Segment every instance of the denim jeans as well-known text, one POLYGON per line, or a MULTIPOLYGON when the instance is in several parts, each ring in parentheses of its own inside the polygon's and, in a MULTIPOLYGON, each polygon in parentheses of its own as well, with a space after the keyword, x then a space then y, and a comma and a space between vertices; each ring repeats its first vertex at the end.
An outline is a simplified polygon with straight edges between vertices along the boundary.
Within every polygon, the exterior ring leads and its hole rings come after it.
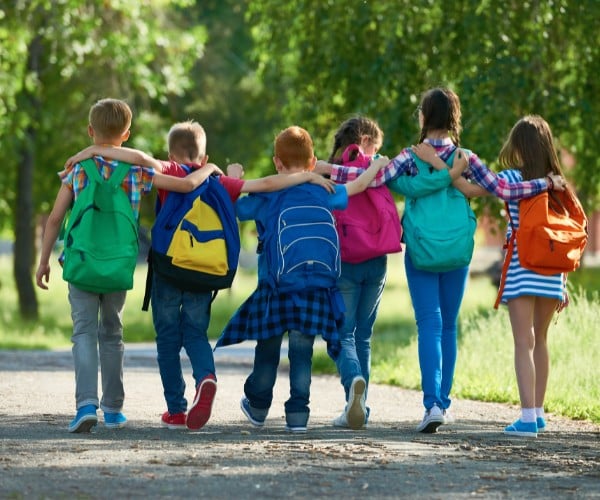
POLYGON ((350 385, 354 377, 362 375, 368 383, 370 374, 371 358, 371 339, 378 308, 386 280, 387 256, 382 256, 358 264, 342 263, 342 270, 338 285, 344 300, 346 310, 344 323, 340 331, 341 351, 336 361, 337 368, 345 391, 345 397, 347 402, 350 385))
POLYGON ((123 369, 124 346, 123 340, 122 312, 127 292, 122 291, 105 294, 99 294, 83 291, 70 284, 68 293, 73 324, 72 349, 74 364, 76 409, 91 403, 106 412, 121 412, 124 403, 123 369), (98 369, 99 363, 102 382, 102 400, 98 400, 98 369))
POLYGON ((211 292, 195 293, 184 291, 168 282, 158 274, 154 272, 151 297, 153 321, 156 333, 157 359, 168 411, 172 414, 187 412, 187 401, 185 397, 186 384, 183 377, 180 354, 183 346, 191 362, 192 372, 196 387, 205 376, 216 373, 212 349, 208 340, 207 331, 210 319, 211 292))
POLYGON ((405 257, 406 276, 414 310, 418 333, 418 352, 421 374, 421 381, 423 393, 423 404, 427 410, 436 405, 441 409, 446 409, 451 405, 450 393, 452 386, 457 354, 457 320, 468 276, 468 266, 447 272, 429 272, 416 269, 407 253, 405 257))
MULTIPOLYGON (((289 363, 290 397, 285 404, 286 421, 288 425, 297 426, 303 426, 307 424, 310 413, 309 406, 312 360, 314 336, 303 334, 292 329, 289 333, 288 353, 289 363)), ((257 417, 266 417, 273 398, 273 388, 275 384, 280 357, 280 351, 283 335, 279 335, 266 339, 258 340, 255 349, 255 356, 253 370, 245 382, 244 391, 257 417)))

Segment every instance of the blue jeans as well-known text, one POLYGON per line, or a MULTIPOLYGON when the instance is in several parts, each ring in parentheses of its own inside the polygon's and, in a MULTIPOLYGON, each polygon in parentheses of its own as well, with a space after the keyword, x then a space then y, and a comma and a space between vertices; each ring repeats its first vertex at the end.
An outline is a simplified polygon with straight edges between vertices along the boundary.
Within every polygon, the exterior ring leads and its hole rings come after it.
POLYGON ((123 360, 124 354, 122 313, 127 292, 121 291, 105 294, 97 294, 81 290, 70 284, 68 294, 73 322, 72 347, 75 373, 76 393, 76 409, 91 403, 106 412, 116 413, 122 410, 124 399, 123 374, 123 360), (98 368, 100 364, 102 387, 102 399, 98 401, 98 368))
POLYGON ((429 272, 416 269, 407 253, 405 259, 406 276, 414 310, 418 333, 418 349, 424 405, 427 410, 436 405, 441 409, 446 409, 451 405, 450 393, 453 381, 457 354, 457 320, 468 276, 468 266, 463 268, 446 272, 429 272))
POLYGON ((358 264, 342 263, 342 270, 338 285, 344 300, 346 311, 343 325, 340 331, 341 351, 336 361, 337 368, 345 391, 345 397, 347 402, 350 385, 355 376, 363 376, 368 383, 370 374, 371 360, 371 339, 378 308, 386 280, 387 256, 382 256, 358 264))
POLYGON ((151 296, 152 314, 156 333, 157 359, 168 411, 173 414, 187 411, 187 401, 185 397, 186 385, 183 376, 180 355, 183 346, 191 362, 194 381, 196 387, 204 377, 210 374, 215 375, 215 367, 212 349, 208 340, 207 331, 210 319, 211 292, 195 293, 184 291, 173 285, 154 272, 151 296))
MULTIPOLYGON (((312 360, 314 337, 292 329, 289 333, 288 355, 289 363, 290 397, 285 404, 286 421, 289 426, 305 426, 308 421, 310 411, 309 406, 312 360)), ((258 340, 255 349, 255 356, 253 370, 247 379, 244 386, 244 392, 257 416, 265 418, 273 400, 273 388, 275 384, 280 357, 280 351, 283 335, 279 335, 266 339, 258 340)))

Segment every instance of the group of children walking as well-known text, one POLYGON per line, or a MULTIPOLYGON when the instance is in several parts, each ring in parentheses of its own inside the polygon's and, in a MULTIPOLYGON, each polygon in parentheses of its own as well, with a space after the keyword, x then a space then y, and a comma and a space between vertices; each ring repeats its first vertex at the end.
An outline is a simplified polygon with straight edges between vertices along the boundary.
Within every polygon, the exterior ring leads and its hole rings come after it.
MULTIPOLYGON (((389 196, 388 189, 405 197, 407 214, 416 202, 443 189, 463 198, 491 194, 507 201, 514 213, 520 200, 548 190, 565 188, 550 128, 540 116, 526 116, 515 125, 499 157, 507 170, 497 176, 473 152, 460 148, 461 114, 459 97, 447 88, 433 88, 424 93, 418 108, 420 135, 418 145, 405 148, 391 160, 376 154, 383 143, 383 133, 375 121, 360 115, 343 122, 338 129, 329 161, 316 161, 310 133, 297 126, 287 128, 275 138, 273 161, 278 174, 260 179, 242 181, 243 169, 237 164, 229 165, 226 176, 207 159, 205 131, 194 121, 174 125, 168 135, 169 161, 158 161, 142 152, 120 146, 128 137, 132 114, 125 102, 104 98, 91 108, 88 131, 95 144, 69 159, 60 176, 62 184, 45 229, 36 282, 45 289, 50 275, 50 256, 67 210, 88 182, 80 161, 92 157, 106 180, 120 161, 135 165, 121 184, 137 217, 140 199, 155 185, 163 202, 169 191, 190 192, 216 172, 241 220, 256 220, 259 244, 257 288, 232 317, 216 344, 217 348, 250 339, 256 340, 254 366, 244 385, 241 410, 253 426, 263 427, 271 405, 283 337, 288 332, 290 369, 290 396, 285 405, 287 431, 307 432, 313 343, 318 334, 328 342, 328 352, 336 363, 345 395, 344 411, 331 423, 336 427, 364 428, 372 417, 367 402, 373 328, 385 283, 388 250, 374 248, 356 258, 347 247, 353 240, 339 236, 332 258, 340 261, 338 240, 342 246, 340 269, 326 261, 327 245, 302 262, 306 279, 304 286, 294 287, 277 281, 272 272, 273 219, 279 220, 291 234, 293 225, 318 227, 324 231, 313 241, 328 241, 330 226, 342 232, 341 222, 330 224, 327 219, 290 221, 284 217, 292 213, 303 214, 300 200, 308 200, 328 214, 358 212, 356 225, 375 225, 373 220, 360 220, 360 203, 366 203, 365 191, 389 196), (359 154, 366 162, 354 161, 359 154)), ((158 362, 167 409, 160 419, 164 427, 199 429, 209 420, 217 386, 213 352, 207 336, 212 296, 210 292, 191 292, 155 274, 152 286, 152 311, 157 343, 158 362), (180 358, 182 347, 190 358, 195 386, 195 398, 188 406, 180 358)), ((73 321, 73 347, 77 412, 69 426, 69 432, 87 432, 98 423, 97 410, 102 409, 106 427, 122 427, 126 422, 123 410, 123 327, 121 318, 126 292, 94 293, 69 284, 69 298, 73 321), (102 398, 98 399, 98 359, 102 378, 102 398)), ((416 430, 428 434, 452 421, 450 397, 457 355, 457 319, 468 276, 468 264, 455 268, 429 268, 418 261, 415 248, 406 247, 404 262, 417 328, 424 415, 416 430)), ((522 409, 521 417, 503 431, 511 435, 533 437, 545 429, 543 407, 548 374, 547 332, 554 311, 566 305, 565 275, 543 277, 522 269, 513 256, 502 301, 508 305, 515 344, 515 365, 522 409), (545 286, 531 286, 532 280, 545 286)), ((387 228, 400 225, 392 216, 387 228)), ((513 217, 513 228, 518 227, 518 218, 513 217)))

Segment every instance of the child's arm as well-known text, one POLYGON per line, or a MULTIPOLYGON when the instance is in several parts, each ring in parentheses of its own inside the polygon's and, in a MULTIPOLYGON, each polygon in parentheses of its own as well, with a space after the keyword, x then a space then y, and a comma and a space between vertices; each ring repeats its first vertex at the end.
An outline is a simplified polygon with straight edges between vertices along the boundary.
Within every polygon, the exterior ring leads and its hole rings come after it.
POLYGON ((162 166, 161 162, 144 152, 133 148, 108 146, 91 145, 68 159, 65 164, 65 168, 97 155, 127 163, 154 168, 158 172, 162 172, 162 166))
POLYGON ((371 162, 370 166, 356 179, 345 184, 348 196, 352 196, 361 192, 368 188, 370 184, 381 169, 387 166, 389 162, 387 159, 380 161, 376 160, 371 162))
POLYGON ((203 183, 211 174, 216 173, 222 175, 224 174, 217 165, 209 163, 203 167, 195 170, 183 178, 163 174, 156 171, 153 178, 153 185, 157 188, 169 191, 186 193, 192 191, 203 183))
POLYGON ((277 174, 257 179, 249 180, 245 181, 241 191, 246 193, 255 192, 268 192, 281 190, 290 187, 308 182, 321 186, 330 192, 334 192, 335 184, 332 180, 326 178, 312 172, 299 172, 290 174, 277 174))
MULTIPOLYGON (((437 154, 434 147, 427 143, 421 143, 411 147, 416 156, 423 161, 430 164, 434 169, 439 170, 448 169, 449 167, 437 154)), ((468 155, 463 150, 458 149, 454 157, 452 168, 449 169, 449 173, 453 181, 461 176, 468 165, 468 155)))
POLYGON ((50 266, 49 262, 52 250, 59 234, 63 219, 73 200, 73 193, 67 186, 63 184, 58 193, 54 205, 46 223, 42 243, 39 264, 36 273, 36 283, 38 287, 47 290, 50 276, 50 266))
POLYGON ((482 187, 476 184, 468 182, 464 177, 460 176, 452 182, 453 186, 461 192, 465 197, 470 198, 489 195, 492 194, 482 187))

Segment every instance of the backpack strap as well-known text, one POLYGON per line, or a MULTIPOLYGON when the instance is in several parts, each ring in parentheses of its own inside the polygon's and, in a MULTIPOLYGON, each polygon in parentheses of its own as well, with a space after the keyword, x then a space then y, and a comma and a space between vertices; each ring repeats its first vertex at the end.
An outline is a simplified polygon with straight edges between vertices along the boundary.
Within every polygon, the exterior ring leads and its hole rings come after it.
MULTIPOLYGON (((89 180, 92 180, 100 183, 104 181, 103 177, 101 176, 96 163, 92 158, 88 158, 80 163, 84 170, 89 180)), ((123 181, 130 169, 130 165, 119 161, 108 181, 108 183, 113 186, 119 186, 123 181)))
POLYGON ((512 228, 510 237, 503 247, 506 250, 502 269, 500 282, 497 297, 494 305, 494 309, 498 309, 501 299, 505 285, 508 268, 510 264, 514 250, 514 245, 516 238, 516 233, 514 225, 512 218, 510 214, 509 206, 507 202, 505 202, 505 207, 509 218, 509 222, 512 228))
POLYGON ((145 289, 142 307, 142 311, 148 311, 149 306, 150 302, 153 277, 152 252, 151 246, 148 252, 147 263, 147 271, 145 289))

